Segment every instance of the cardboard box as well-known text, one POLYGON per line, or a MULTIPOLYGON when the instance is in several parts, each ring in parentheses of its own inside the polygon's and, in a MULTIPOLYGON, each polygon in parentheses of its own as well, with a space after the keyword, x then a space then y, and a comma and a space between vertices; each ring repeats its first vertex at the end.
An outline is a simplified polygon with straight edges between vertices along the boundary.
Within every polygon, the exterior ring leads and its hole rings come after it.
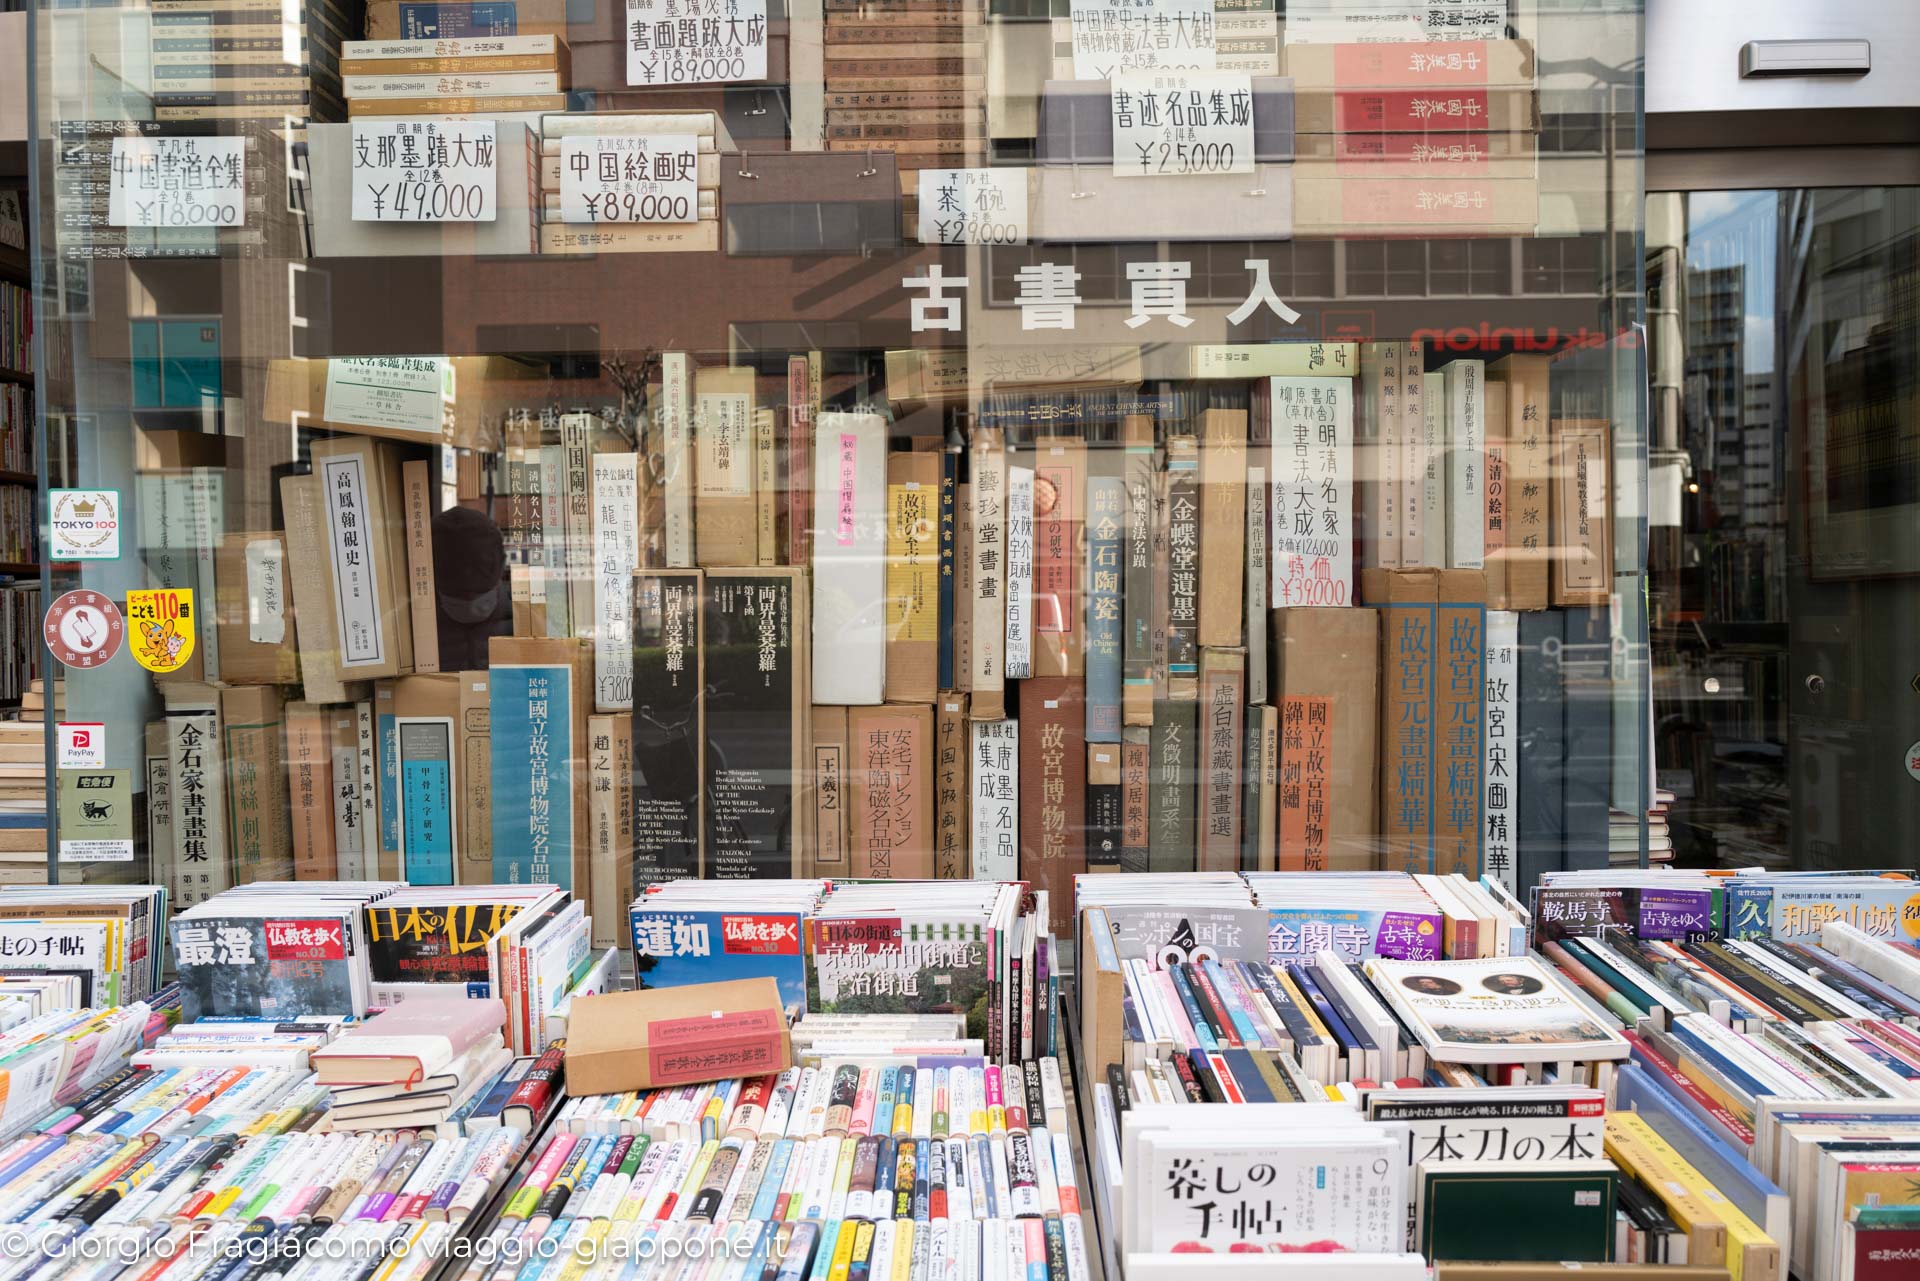
POLYGON ((934 786, 929 771, 933 747, 933 708, 929 705, 887 705, 874 708, 851 708, 848 713, 850 822, 852 874, 856 878, 929 879, 934 875, 934 786))
POLYGON ((228 534, 215 554, 217 648, 220 658, 220 679, 227 684, 293 685, 299 681, 297 626, 293 616, 285 538, 280 531, 228 534))
POLYGON ((1278 869, 1283 870, 1374 870, 1379 867, 1376 748, 1379 737, 1379 614, 1368 608, 1298 607, 1270 611, 1270 700, 1279 713, 1277 769, 1278 869))
POLYGON ((564 1067, 569 1095, 577 1097, 780 1073, 791 1065, 791 1040, 776 981, 761 978, 580 997, 570 1015, 564 1067))
POLYGON ((1479 876, 1484 752, 1482 719, 1485 663, 1485 575, 1479 570, 1371 570, 1362 575, 1362 600, 1380 611, 1380 822, 1383 870, 1479 876))

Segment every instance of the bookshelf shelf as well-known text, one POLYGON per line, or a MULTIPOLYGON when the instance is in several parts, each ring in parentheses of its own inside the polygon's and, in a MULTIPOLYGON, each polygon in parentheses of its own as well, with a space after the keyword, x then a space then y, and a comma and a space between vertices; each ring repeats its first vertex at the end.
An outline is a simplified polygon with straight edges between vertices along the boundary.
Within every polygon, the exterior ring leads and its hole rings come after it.
POLYGON ((35 381, 33 376, 30 372, 5 369, 0 369, 0 382, 12 383, 31 386, 35 381))

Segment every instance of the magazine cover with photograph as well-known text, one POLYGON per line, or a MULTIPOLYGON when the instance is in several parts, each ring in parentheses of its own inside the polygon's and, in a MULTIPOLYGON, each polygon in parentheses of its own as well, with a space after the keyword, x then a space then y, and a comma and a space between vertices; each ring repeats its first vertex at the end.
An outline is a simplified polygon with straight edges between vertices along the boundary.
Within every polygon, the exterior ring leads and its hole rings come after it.
POLYGON ((1449 961, 1372 960, 1365 963, 1366 972, 1418 1035, 1431 1058, 1438 1062, 1507 1063, 1620 1059, 1628 1056, 1629 1044, 1570 995, 1547 968, 1531 956, 1449 961))

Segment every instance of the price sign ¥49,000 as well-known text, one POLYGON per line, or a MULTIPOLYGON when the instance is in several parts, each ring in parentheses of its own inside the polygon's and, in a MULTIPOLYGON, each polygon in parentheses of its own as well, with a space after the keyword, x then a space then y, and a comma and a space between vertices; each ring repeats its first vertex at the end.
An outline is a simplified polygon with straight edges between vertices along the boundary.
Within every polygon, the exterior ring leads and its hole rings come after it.
POLYGON ((490 222, 496 220, 497 142, 495 121, 432 121, 378 120, 352 123, 352 216, 355 221, 406 222, 490 222))

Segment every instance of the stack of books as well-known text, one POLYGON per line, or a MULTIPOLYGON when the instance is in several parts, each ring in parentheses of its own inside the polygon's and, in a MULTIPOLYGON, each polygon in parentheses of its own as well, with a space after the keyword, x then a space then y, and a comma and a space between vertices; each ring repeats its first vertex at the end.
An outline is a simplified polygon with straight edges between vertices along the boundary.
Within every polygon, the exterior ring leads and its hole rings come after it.
POLYGON ((7 976, 32 978, 66 976, 76 984, 70 1005, 117 1005, 150 999, 163 988, 166 957, 167 894, 158 886, 49 885, 42 884, 0 887, 0 951, 7 976))
POLYGON ((142 1002, 108 1007, 64 1006, 17 1021, 0 1033, 0 1062, 6 1065, 9 1088, 0 1102, 0 1142, 8 1142, 29 1131, 63 1121, 61 1105, 121 1073, 147 1036, 151 1008, 142 1002))
POLYGON ((339 1015, 288 1020, 250 1019, 221 1019, 171 1025, 131 1058, 134 1068, 281 1070, 303 1073, 310 1070, 310 1055, 328 1045, 348 1024, 339 1015))
POLYGON ((905 228, 910 235, 916 227, 918 170, 980 167, 986 163, 984 7, 975 0, 945 0, 941 3, 899 7, 852 0, 830 0, 824 25, 827 151, 894 153, 900 180, 905 228))
MULTIPOLYGON (((331 1089, 328 1125, 335 1130, 419 1129, 447 1124, 503 1077, 514 1057, 503 1040, 505 1005, 492 999, 420 997, 355 1026, 309 1056, 316 1081, 331 1089)), ((505 1095, 511 1095, 518 1082, 505 1086, 505 1095)))
POLYGON ((1047 932, 1048 896, 1015 882, 894 880, 865 882, 777 881, 733 884, 691 881, 649 886, 630 908, 636 986, 645 989, 721 980, 767 977, 777 981, 783 1005, 816 1017, 849 1013, 906 1015, 941 1014, 963 1018, 966 1037, 979 1041, 996 1062, 1054 1052, 1060 1040, 1056 1009, 1061 976, 1055 939, 1047 932))
POLYGON ((260 882, 230 889, 176 913, 168 923, 168 939, 182 991, 182 1006, 189 1023, 207 1017, 296 1018, 314 1015, 364 1017, 371 1003, 364 907, 403 887, 399 882, 260 882))
POLYGON ((709 111, 661 111, 634 113, 548 114, 542 118, 540 143, 541 253, 569 254, 616 252, 718 252, 719 244, 720 155, 731 148, 716 113, 709 111), (661 208, 669 199, 646 194, 657 175, 655 161, 683 156, 684 150, 662 150, 663 143, 693 138, 696 196, 677 215, 661 208), (633 198, 604 199, 591 210, 581 207, 570 210, 563 204, 562 166, 569 138, 577 140, 575 161, 596 193, 617 186, 633 198), (625 140, 598 147, 597 140, 625 140))
POLYGON ((569 85, 569 49, 565 40, 554 34, 348 41, 342 52, 341 81, 350 118, 474 118, 521 117, 533 124, 535 113, 566 110, 569 85))
POLYGON ((350 7, 322 0, 155 0, 151 21, 151 46, 154 119, 161 121, 255 120, 285 122, 290 129, 307 121, 342 120, 347 112, 340 87, 342 45, 359 29, 350 7))
POLYGON ((580 1275, 586 1281, 617 1276, 627 1255, 721 1252, 749 1275, 902 1277, 923 1274, 974 1278, 1007 1275, 1014 1259, 1025 1275, 1087 1281, 1093 1225, 1083 1220, 1082 1180, 1058 1061, 1049 1058, 1003 1067, 977 1057, 922 1058, 879 1039, 877 1052, 767 1076, 568 1100, 479 1248, 496 1250, 549 1235, 585 1237, 596 1245, 580 1275))
POLYGON ((1532 235, 1541 217, 1537 170, 1540 117, 1534 49, 1529 41, 1502 39, 1504 24, 1490 38, 1352 43, 1350 37, 1299 40, 1289 11, 1283 73, 1294 82, 1298 158, 1293 169, 1295 236, 1416 235, 1532 235))

